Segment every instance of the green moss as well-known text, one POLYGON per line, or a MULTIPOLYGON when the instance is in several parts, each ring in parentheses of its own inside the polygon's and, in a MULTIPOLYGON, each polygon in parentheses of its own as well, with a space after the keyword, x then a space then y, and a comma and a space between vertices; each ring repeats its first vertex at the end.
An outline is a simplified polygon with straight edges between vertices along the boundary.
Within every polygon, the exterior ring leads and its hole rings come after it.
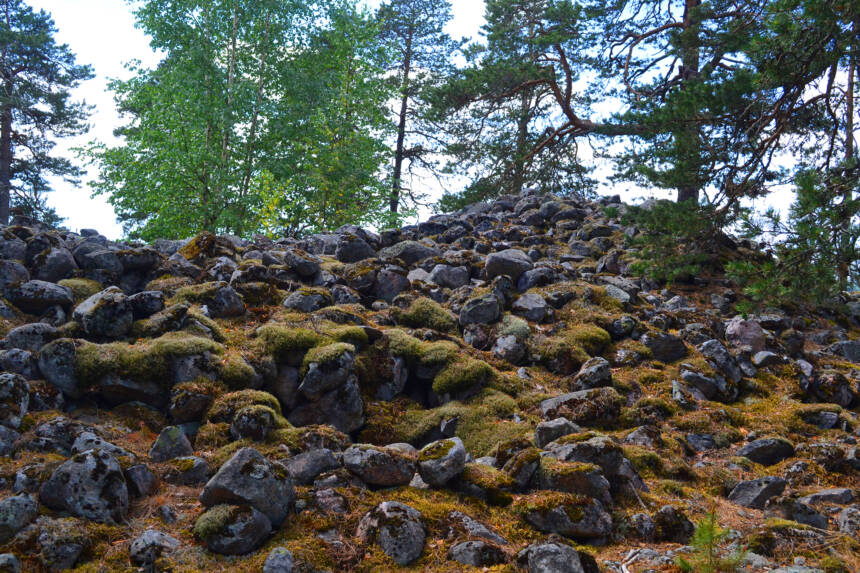
POLYGON ((256 372, 252 366, 246 362, 244 358, 237 353, 230 352, 226 355, 219 366, 219 377, 230 389, 241 389, 251 385, 256 377, 256 372))
POLYGON ((592 499, 585 496, 569 493, 550 491, 543 491, 522 496, 517 499, 511 508, 514 513, 524 518, 534 513, 546 513, 561 508, 574 523, 583 519, 584 513, 582 507, 593 503, 592 499))
POLYGON ((173 296, 171 302, 176 303, 186 302, 191 303, 204 304, 209 301, 214 297, 217 290, 223 283, 213 281, 186 286, 178 289, 173 296))
POLYGON ((498 442, 528 436, 532 429, 527 425, 509 419, 517 409, 516 400, 496 390, 486 388, 466 402, 453 401, 439 407, 427 410, 414 406, 400 404, 384 416, 368 416, 367 426, 362 433, 362 437, 379 436, 379 443, 384 444, 400 441, 418 444, 427 435, 438 428, 441 421, 454 418, 458 419, 457 436, 462 439, 467 450, 477 457, 489 454, 498 442))
POLYGON ((346 353, 355 353, 355 346, 345 343, 334 343, 326 345, 314 347, 307 352, 304 358, 301 371, 305 371, 311 363, 325 364, 337 360, 346 353))
POLYGON ((461 482, 467 485, 473 485, 483 492, 488 502, 494 505, 506 506, 514 500, 511 492, 515 486, 514 480, 507 474, 490 466, 476 463, 470 463, 465 465, 464 469, 460 477, 461 482))
POLYGON ((462 393, 479 388, 489 383, 496 375, 496 371, 486 362, 469 358, 463 358, 454 362, 441 371, 434 379, 432 388, 439 396, 462 393))
POLYGON ((440 440, 425 447, 420 451, 419 460, 421 462, 440 459, 447 455, 450 451, 455 446, 455 442, 452 440, 440 440))
POLYGON ((608 332, 602 328, 592 324, 581 324, 572 327, 566 331, 564 336, 574 344, 580 347, 590 355, 594 356, 602 352, 604 348, 610 344, 611 338, 608 332))
POLYGON ((246 389, 225 394, 215 399, 206 415, 204 421, 212 423, 232 423, 235 416, 238 411, 250 406, 259 405, 270 408, 276 415, 281 416, 280 404, 275 396, 267 392, 256 390, 246 389))
POLYGON ((77 304, 78 303, 103 290, 102 286, 98 281, 82 278, 61 279, 57 284, 68 288, 71 290, 77 304))
POLYGON ((343 342, 351 344, 357 347, 366 347, 369 343, 368 335, 364 329, 359 326, 341 326, 325 332, 329 337, 336 342, 343 342))
POLYGON ((196 310, 192 309, 186 314, 190 324, 185 330, 191 333, 206 336, 211 336, 215 341, 223 343, 226 339, 225 333, 221 327, 216 321, 196 310), (201 328, 194 324, 194 320, 205 328, 201 328))
POLYGON ((75 370, 76 376, 86 384, 95 384, 104 376, 110 374, 137 381, 149 381, 165 385, 169 384, 171 379, 170 370, 172 362, 179 358, 207 353, 220 354, 224 351, 221 345, 211 340, 181 333, 167 333, 159 338, 130 345, 125 343, 95 344, 84 341, 77 341, 75 370))
POLYGON ((658 423, 671 417, 678 409, 676 405, 672 404, 661 398, 655 397, 645 397, 637 401, 632 408, 626 409, 620 418, 621 424, 628 427, 652 424, 658 423))
POLYGON ((326 337, 312 330, 301 328, 295 328, 282 325, 269 324, 256 329, 257 336, 262 339, 265 352, 274 357, 276 361, 288 361, 293 353, 306 351, 322 342, 326 337))
POLYGON ((517 340, 524 341, 528 339, 531 335, 531 330, 527 321, 521 318, 508 313, 503 316, 499 329, 499 336, 507 336, 511 335, 516 336, 517 340))
POLYGON ((239 516, 243 509, 237 506, 222 504, 212 507, 198 517, 193 528, 193 532, 196 537, 201 540, 206 540, 222 531, 239 516))
POLYGON ((426 297, 420 297, 411 303, 408 309, 404 310, 394 307, 391 312, 393 318, 399 323, 414 328, 429 328, 442 332, 456 332, 457 324, 452 315, 438 303, 426 297))
POLYGON ((536 351, 540 357, 541 364, 554 373, 566 375, 575 373, 589 359, 589 355, 579 346, 573 343, 569 338, 561 336, 556 336, 542 339, 536 347, 536 351))
POLYGON ((391 329, 386 331, 386 335, 389 341, 389 348, 393 356, 402 357, 411 365, 419 365, 427 367, 445 366, 457 358, 459 350, 456 344, 447 341, 433 342, 425 342, 413 337, 398 329, 391 329))

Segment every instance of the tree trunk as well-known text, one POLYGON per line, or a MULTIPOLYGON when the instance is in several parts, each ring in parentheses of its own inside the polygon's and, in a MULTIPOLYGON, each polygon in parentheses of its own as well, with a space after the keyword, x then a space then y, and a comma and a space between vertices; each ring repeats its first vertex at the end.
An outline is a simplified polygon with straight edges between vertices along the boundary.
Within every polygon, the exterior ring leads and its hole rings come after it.
POLYGON ((528 136, 528 126, 530 118, 531 96, 531 90, 527 89, 521 91, 520 98, 520 107, 517 125, 517 137, 514 161, 514 167, 511 188, 511 193, 518 194, 522 191, 525 182, 526 158, 529 153, 528 136))
MULTIPOLYGON (((702 159, 698 128, 694 117, 682 119, 683 124, 678 126, 673 135, 676 154, 676 163, 678 202, 693 201, 698 202, 700 186, 699 175, 702 159)), ((685 5, 680 52, 682 67, 682 91, 686 88, 689 82, 697 78, 700 64, 699 35, 699 23, 697 10, 701 4, 701 0, 685 0, 685 5)))
POLYGON ((401 103, 399 116, 394 168, 392 186, 392 191, 389 202, 389 209, 391 213, 398 213, 402 186, 402 172, 404 159, 405 135, 407 121, 411 67, 412 61, 412 30, 410 29, 406 42, 403 69, 403 76, 401 84, 401 103))
POLYGON ((0 224, 7 225, 9 220, 11 187, 11 167, 13 159, 12 146, 12 110, 11 105, 6 104, 3 108, 0 114, 0 224))

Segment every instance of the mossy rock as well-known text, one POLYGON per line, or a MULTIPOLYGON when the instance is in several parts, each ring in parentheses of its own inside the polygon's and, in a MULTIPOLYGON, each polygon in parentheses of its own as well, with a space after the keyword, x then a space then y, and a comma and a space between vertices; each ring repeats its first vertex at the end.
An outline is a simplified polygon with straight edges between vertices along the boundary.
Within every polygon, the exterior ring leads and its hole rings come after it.
POLYGON ((455 332, 457 327, 454 317, 443 307, 438 303, 426 297, 420 297, 411 303, 406 310, 394 307, 391 312, 392 316, 397 323, 414 328, 429 328, 442 332, 455 332))
POLYGON ((103 290, 103 286, 98 281, 82 278, 71 278, 60 280, 57 284, 71 290, 76 302, 79 303, 93 295, 103 290))
POLYGON ((498 337, 514 335, 518 341, 525 341, 529 339, 531 335, 531 330, 527 321, 510 313, 506 313, 502 318, 498 331, 498 337))
POLYGON ((250 406, 259 405, 267 407, 274 411, 277 415, 281 417, 281 408, 278 399, 270 393, 258 390, 245 389, 224 394, 214 400, 204 419, 208 423, 224 423, 231 424, 238 411, 250 406))
POLYGON ((139 342, 131 345, 121 342, 105 344, 95 344, 82 340, 76 342, 75 375, 85 384, 96 384, 106 375, 113 374, 119 377, 137 381, 148 381, 166 386, 172 383, 171 366, 176 359, 209 353, 219 356, 223 351, 223 346, 211 340, 182 333, 168 333, 158 338, 139 342))
POLYGON ((456 361, 444 368, 434 379, 432 387, 434 392, 440 396, 448 395, 462 397, 473 394, 491 382, 497 375, 495 369, 485 362, 480 360, 475 360, 467 357, 456 361))
POLYGON ((564 337, 570 341, 575 345, 581 348, 587 353, 592 356, 599 354, 611 343, 611 337, 607 331, 600 327, 592 324, 576 325, 564 332, 564 337))
POLYGON ((257 329, 256 334, 262 340, 264 351, 278 362, 296 364, 296 355, 300 359, 307 350, 316 346, 325 340, 325 335, 306 328, 296 328, 278 324, 268 324, 257 329))
POLYGON ((515 487, 515 482, 508 474, 490 466, 476 463, 470 463, 465 465, 462 473, 457 481, 460 490, 469 495, 475 495, 485 500, 492 505, 505 506, 509 505, 513 500, 512 492, 515 487))
POLYGON ((590 358, 587 352, 579 346, 573 343, 569 338, 561 336, 555 336, 541 339, 533 350, 539 355, 540 363, 553 373, 564 375, 575 374, 585 362, 590 358))
POLYGON ((220 380, 224 382, 229 388, 237 390, 253 385, 258 376, 255 370, 240 354, 233 352, 228 352, 219 365, 218 370, 220 380))
POLYGON ((305 372, 310 364, 314 363, 319 364, 326 364, 340 359, 344 354, 348 353, 355 354, 355 347, 347 343, 339 342, 322 346, 317 346, 311 349, 305 354, 302 365, 302 372, 305 372))
POLYGON ((172 297, 174 293, 181 288, 195 284, 194 281, 191 277, 168 275, 164 275, 155 279, 154 279, 147 284, 144 290, 155 290, 164 292, 165 296, 172 297))

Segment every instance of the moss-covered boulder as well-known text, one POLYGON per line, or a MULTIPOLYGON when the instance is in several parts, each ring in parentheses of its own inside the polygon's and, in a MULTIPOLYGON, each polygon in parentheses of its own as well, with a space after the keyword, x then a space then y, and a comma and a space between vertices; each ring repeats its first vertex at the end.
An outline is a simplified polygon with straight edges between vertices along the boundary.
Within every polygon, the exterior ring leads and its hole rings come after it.
POLYGON ((215 506, 207 510, 197 518, 193 530, 194 535, 204 543, 209 551, 225 555, 244 555, 260 547, 271 533, 272 527, 271 522, 263 513, 248 505, 224 505, 215 506))
POLYGON ((523 518, 528 524, 545 533, 555 533, 566 537, 587 541, 602 540, 611 533, 612 525, 611 517, 597 500, 586 496, 554 492, 540 492, 535 494, 520 497, 513 505, 513 510, 523 518))

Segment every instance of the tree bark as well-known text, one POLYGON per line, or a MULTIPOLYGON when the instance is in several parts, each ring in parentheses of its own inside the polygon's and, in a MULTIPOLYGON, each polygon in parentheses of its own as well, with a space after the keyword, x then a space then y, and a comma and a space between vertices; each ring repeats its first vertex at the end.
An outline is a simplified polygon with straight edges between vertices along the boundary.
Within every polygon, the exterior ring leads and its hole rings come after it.
POLYGON ((0 113, 0 224, 7 225, 9 220, 11 188, 11 167, 13 159, 12 144, 12 106, 8 104, 3 106, 2 113, 0 113))
POLYGON ((528 142, 528 126, 530 118, 531 98, 531 89, 526 89, 521 92, 520 97, 520 107, 517 125, 517 137, 514 161, 514 170, 511 188, 511 193, 518 194, 521 192, 525 182, 526 160, 529 155, 528 142))
POLYGON ((413 33, 411 27, 406 40, 403 70, 403 76, 401 84, 401 104, 399 114, 397 138, 395 153, 395 159, 391 194, 389 202, 389 209, 391 213, 398 213, 402 186, 402 173, 405 151, 405 134, 407 121, 411 67, 412 61, 412 49, 413 33))
MULTIPOLYGON (((699 139, 698 127, 693 117, 683 125, 678 126, 673 135, 676 154, 676 171, 679 175, 679 180, 677 186, 678 202, 693 201, 698 202, 700 186, 698 172, 701 165, 701 143, 699 139)), ((683 22, 683 31, 681 35, 682 90, 688 87, 690 81, 698 77, 700 61, 699 38, 699 25, 697 11, 701 4, 701 0, 685 0, 685 6, 683 22)))

